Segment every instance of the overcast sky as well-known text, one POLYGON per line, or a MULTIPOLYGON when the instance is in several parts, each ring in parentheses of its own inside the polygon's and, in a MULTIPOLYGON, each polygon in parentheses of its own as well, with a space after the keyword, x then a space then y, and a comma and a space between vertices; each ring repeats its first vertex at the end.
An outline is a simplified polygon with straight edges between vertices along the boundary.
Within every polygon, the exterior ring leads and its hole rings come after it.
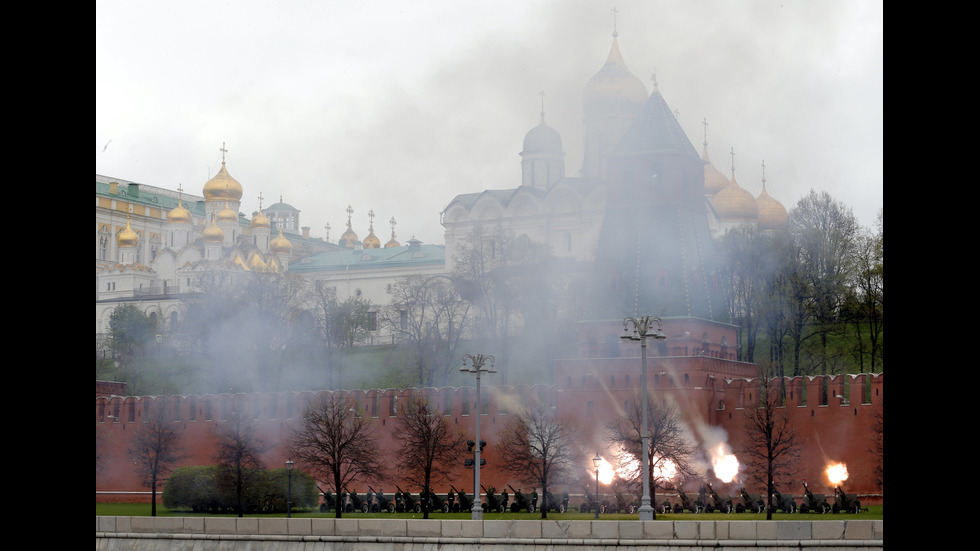
POLYGON ((582 161, 582 91, 608 56, 614 20, 625 65, 652 90, 652 74, 698 152, 706 136, 711 162, 726 175, 731 175, 733 150, 736 182, 756 196, 761 192, 764 161, 767 192, 790 210, 809 190, 826 191, 852 209, 862 225, 870 226, 883 203, 883 8, 881 0, 497 0, 493 2, 462 0, 308 0, 151 1, 96 0, 96 173, 200 195, 205 182, 220 169, 222 143, 227 149, 227 168, 244 187, 243 213, 281 200, 299 209, 312 235, 337 241, 346 226, 348 204, 353 208, 353 228, 362 239, 367 233, 369 209, 375 211, 374 229, 383 244, 390 236, 389 219, 395 217, 397 238, 404 244, 412 235, 426 243, 444 243, 440 213, 456 194, 519 186, 523 134, 539 123, 543 90, 545 121, 563 136, 567 175, 578 175, 582 161))

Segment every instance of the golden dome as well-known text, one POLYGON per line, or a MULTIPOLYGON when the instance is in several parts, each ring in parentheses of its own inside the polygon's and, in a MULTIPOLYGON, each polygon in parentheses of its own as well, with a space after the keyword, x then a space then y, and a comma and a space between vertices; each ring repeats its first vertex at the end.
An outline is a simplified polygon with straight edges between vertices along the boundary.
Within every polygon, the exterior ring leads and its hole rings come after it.
POLYGON ((748 219, 757 220, 759 215, 759 209, 754 197, 747 191, 738 186, 733 174, 732 181, 723 189, 716 194, 712 199, 712 203, 719 217, 724 220, 744 220, 748 219))
POLYGON ((344 247, 353 249, 354 245, 360 241, 355 233, 348 225, 348 228, 341 236, 338 244, 344 247))
POLYGON ((271 229, 271 223, 269 219, 263 213, 261 207, 252 219, 250 223, 250 227, 254 229, 271 229))
POLYGON ((204 187, 203 194, 206 200, 218 200, 239 201, 244 193, 241 184, 229 174, 223 161, 222 166, 218 174, 209 180, 204 187))
POLYGON ((140 240, 139 235, 131 229, 129 219, 127 216, 127 226, 117 234, 117 245, 120 247, 136 247, 140 240))
POLYGON ((217 226, 212 222, 202 233, 202 237, 205 243, 210 244, 218 244, 223 243, 224 237, 224 233, 222 229, 217 226))
POLYGON ((766 191, 765 184, 763 184, 763 188, 757 200, 759 221, 758 226, 760 230, 775 231, 784 231, 788 229, 788 214, 786 209, 781 203, 770 196, 766 191))
POLYGON ((169 223, 186 223, 188 224, 192 222, 192 215, 187 209, 182 206, 182 203, 179 199, 178 206, 167 213, 167 219, 169 223))
POLYGON ((400 247, 400 243, 396 241, 395 236, 395 232, 394 228, 397 223, 394 217, 392 217, 389 222, 391 226, 392 230, 391 235, 391 239, 385 244, 385 248, 389 248, 400 247))
POLYGON ((367 249, 380 248, 381 245, 380 240, 371 230, 368 236, 366 236, 362 243, 362 248, 367 249))
POLYGON ((238 223, 238 215, 230 206, 226 199, 225 208, 221 209, 216 216, 216 221, 219 223, 223 222, 238 223))
POLYGON ((702 160, 705 162, 704 171, 704 182, 706 195, 713 196, 726 187, 730 182, 724 175, 713 166, 708 157, 706 144, 703 150, 702 160))
POLYGON ((288 239, 283 236, 282 230, 280 227, 278 236, 270 242, 270 251, 274 254, 290 254, 292 246, 288 239))
POLYGON ((584 92, 584 101, 587 105, 596 101, 633 102, 642 105, 647 101, 648 95, 644 84, 627 69, 621 55, 616 37, 614 33, 612 46, 605 64, 589 81, 584 92))

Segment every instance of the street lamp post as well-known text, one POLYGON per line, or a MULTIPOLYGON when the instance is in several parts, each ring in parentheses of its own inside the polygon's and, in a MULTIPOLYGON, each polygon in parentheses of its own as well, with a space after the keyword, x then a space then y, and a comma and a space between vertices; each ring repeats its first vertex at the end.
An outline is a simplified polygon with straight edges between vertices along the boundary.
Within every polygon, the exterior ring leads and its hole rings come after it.
POLYGON ((471 520, 483 520, 483 511, 480 496, 480 416, 481 412, 480 383, 482 373, 492 374, 498 372, 493 369, 494 359, 493 355, 475 354, 477 355, 463 354, 463 365, 460 371, 474 374, 476 378, 476 412, 474 458, 474 483, 473 504, 471 510, 471 520), (466 367, 468 359, 471 367, 466 367), (489 367, 483 367, 489 361, 489 367))
POLYGON ((641 420, 642 472, 642 483, 643 493, 639 510, 639 520, 654 520, 655 512, 651 504, 650 489, 649 444, 647 403, 648 399, 647 382, 647 338, 662 339, 667 338, 662 331, 662 318, 651 316, 644 316, 639 318, 628 317, 624 318, 624 335, 620 338, 629 340, 640 341, 641 347, 641 420))
POLYGON ((294 464, 294 463, 291 459, 287 459, 285 463, 285 467, 287 471, 287 518, 291 518, 291 474, 294 464))
POLYGON ((594 466, 595 470, 596 488, 595 511, 595 519, 598 520, 599 518, 599 467, 601 459, 597 451, 596 456, 592 459, 594 466))

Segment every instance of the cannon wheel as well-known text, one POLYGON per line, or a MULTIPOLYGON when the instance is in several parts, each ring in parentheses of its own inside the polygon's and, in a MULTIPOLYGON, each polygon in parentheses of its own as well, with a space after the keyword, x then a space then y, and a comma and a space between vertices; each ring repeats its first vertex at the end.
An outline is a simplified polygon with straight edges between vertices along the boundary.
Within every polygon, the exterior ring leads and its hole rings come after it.
POLYGON ((391 503, 389 503, 387 507, 387 511, 390 513, 394 513, 395 511, 395 505, 391 503))
POLYGON ((361 508, 361 512, 363 513, 367 513, 369 510, 369 508, 367 504, 362 504, 361 508))
POLYGON ((855 502, 853 512, 855 514, 857 514, 861 512, 860 502, 858 501, 859 502, 855 502))
POLYGON ((729 514, 733 512, 733 509, 731 504, 726 504, 722 507, 724 508, 724 513, 729 514))
POLYGON ((346 504, 345 507, 345 512, 349 513, 353 512, 353 506, 350 504, 346 504))
POLYGON ((809 506, 806 504, 802 504, 800 507, 800 513, 803 514, 807 514, 809 511, 809 506))
POLYGON ((629 514, 634 514, 636 511, 636 509, 634 505, 632 504, 630 504, 627 509, 627 510, 629 514))
POLYGON ((740 504, 739 503, 736 507, 735 512, 741 514, 739 513, 743 513, 745 510, 745 509, 744 505, 740 504))
POLYGON ((450 511, 450 505, 447 503, 443 503, 442 509, 444 513, 449 513, 450 511))
POLYGON ((415 503, 414 508, 415 513, 421 513, 422 509, 422 507, 420 503, 415 503))
POLYGON ((765 508, 763 505, 758 505, 757 503, 756 509, 756 513, 760 514, 764 512, 765 508))
POLYGON ((558 512, 561 513, 565 513, 567 510, 567 506, 563 503, 558 506, 558 512))
POLYGON ((529 513, 534 513, 535 511, 535 506, 534 504, 530 504, 528 507, 529 513))

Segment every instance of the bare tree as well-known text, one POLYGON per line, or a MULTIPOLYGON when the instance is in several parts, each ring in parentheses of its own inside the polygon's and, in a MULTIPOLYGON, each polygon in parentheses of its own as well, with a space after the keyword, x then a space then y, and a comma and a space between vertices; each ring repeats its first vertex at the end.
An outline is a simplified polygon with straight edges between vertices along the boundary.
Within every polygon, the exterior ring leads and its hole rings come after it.
MULTIPOLYGON (((455 452, 464 444, 465 436, 462 432, 453 430, 448 419, 440 414, 429 400, 421 397, 414 397, 409 403, 403 415, 399 416, 398 428, 394 434, 399 443, 399 461, 408 479, 422 487, 422 495, 429 496, 434 483, 448 479, 451 472, 451 463, 459 457, 455 452)), ((427 499, 422 501, 423 509, 423 518, 428 519, 432 500, 427 499)))
POLYGON ((178 431, 178 424, 167 418, 167 409, 164 405, 154 402, 145 409, 143 422, 138 428, 128 452, 142 483, 151 489, 151 516, 156 516, 157 489, 175 465, 184 455, 181 444, 182 438, 178 431))
POLYGON ((330 388, 338 389, 343 388, 343 363, 345 351, 361 342, 368 334, 371 328, 370 310, 371 302, 361 297, 351 297, 341 301, 337 299, 334 287, 325 287, 317 282, 309 298, 309 304, 315 325, 324 363, 329 373, 330 388))
POLYGON ((746 461, 748 473, 767 486, 767 520, 771 520, 774 507, 775 480, 778 477, 789 477, 795 473, 796 463, 802 451, 802 446, 796 436, 786 410, 783 378, 762 378, 760 382, 758 406, 745 408, 747 445, 743 451, 746 461))
MULTIPOLYGON (((377 435, 373 425, 360 415, 353 400, 340 393, 328 393, 311 402, 305 411, 301 421, 290 441, 290 451, 296 462, 333 488, 335 495, 340 496, 347 484, 355 480, 375 481, 383 476, 384 466, 376 445, 377 435)), ((342 518, 342 504, 338 503, 336 510, 336 518, 342 518)))
MULTIPOLYGON (((541 485, 543 498, 547 499, 549 482, 559 482, 574 474, 574 468, 582 455, 577 448, 577 431, 572 424, 557 417, 554 409, 539 405, 534 408, 521 413, 504 428, 500 435, 500 442, 496 445, 502 468, 519 477, 522 481, 541 485)), ((545 503, 541 508, 541 518, 546 519, 549 506, 545 503)))
MULTIPOLYGON (((664 488, 676 487, 674 480, 695 474, 693 458, 697 450, 696 444, 687 431, 677 408, 672 402, 660 401, 648 401, 648 453, 649 461, 651 504, 656 505, 656 486, 664 488)), ((621 450, 617 471, 631 473, 631 487, 639 489, 642 482, 642 469, 633 465, 642 465, 642 405, 634 404, 627 416, 607 426, 607 440, 619 446, 621 450)))
POLYGON ((509 355, 508 342, 513 329, 523 323, 527 304, 542 297, 539 286, 546 278, 548 262, 551 257, 547 246, 533 242, 525 235, 515 236, 509 232, 500 230, 488 231, 478 226, 468 240, 460 245, 455 256, 455 266, 452 277, 462 298, 472 303, 479 313, 479 332, 492 343, 491 347, 502 351, 498 358, 502 364, 498 366, 502 379, 502 384, 507 384, 509 355))
POLYGON ((432 276, 410 275, 399 280, 390 288, 391 304, 380 311, 382 321, 403 345, 409 349, 417 376, 419 386, 434 386, 438 384, 447 384, 450 373, 457 365, 456 351, 460 340, 468 330, 470 322, 470 302, 463 300, 459 294, 453 281, 445 276, 432 276))
POLYGON ((243 517, 243 496, 246 489, 252 481, 257 469, 264 467, 260 456, 266 449, 265 443, 256 436, 256 423, 237 408, 230 415, 228 420, 215 426, 216 444, 215 460, 220 467, 219 472, 222 482, 234 485, 236 498, 236 510, 239 517, 243 517))

